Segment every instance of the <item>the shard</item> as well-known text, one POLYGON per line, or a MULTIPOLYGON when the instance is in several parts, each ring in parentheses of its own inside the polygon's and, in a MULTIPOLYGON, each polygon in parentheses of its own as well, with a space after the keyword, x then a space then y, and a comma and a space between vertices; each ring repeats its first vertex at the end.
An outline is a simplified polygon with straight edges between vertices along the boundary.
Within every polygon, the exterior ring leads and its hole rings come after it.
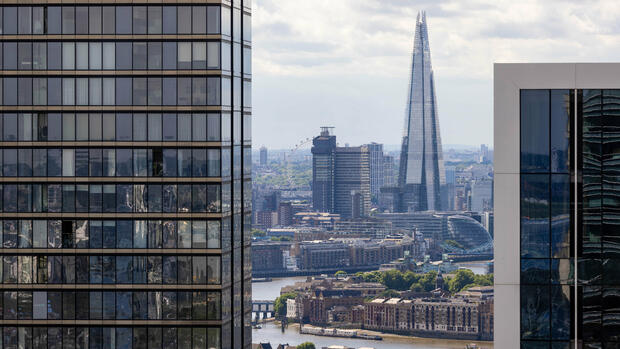
POLYGON ((425 13, 421 12, 417 16, 409 87, 401 152, 398 184, 398 188, 383 188, 382 193, 389 197, 390 209, 395 212, 428 211, 441 211, 447 207, 447 199, 445 193, 445 177, 436 97, 425 13))

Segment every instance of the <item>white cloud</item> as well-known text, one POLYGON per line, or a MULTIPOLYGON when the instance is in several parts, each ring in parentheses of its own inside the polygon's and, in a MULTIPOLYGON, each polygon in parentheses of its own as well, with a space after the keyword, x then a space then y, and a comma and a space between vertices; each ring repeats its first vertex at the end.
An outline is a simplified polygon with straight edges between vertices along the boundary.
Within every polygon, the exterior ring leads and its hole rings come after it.
POLYGON ((298 140, 316 134, 321 123, 336 125, 336 133, 342 142, 354 144, 376 141, 392 144, 399 144, 407 86, 415 17, 419 10, 427 10, 432 58, 436 77, 443 143, 492 143, 492 66, 493 62, 564 61, 617 61, 620 53, 620 2, 603 0, 581 1, 528 0, 522 1, 498 0, 254 0, 253 21, 254 136, 256 145, 263 144, 274 147, 289 147, 298 140), (269 131, 276 126, 283 128, 276 138, 269 131))

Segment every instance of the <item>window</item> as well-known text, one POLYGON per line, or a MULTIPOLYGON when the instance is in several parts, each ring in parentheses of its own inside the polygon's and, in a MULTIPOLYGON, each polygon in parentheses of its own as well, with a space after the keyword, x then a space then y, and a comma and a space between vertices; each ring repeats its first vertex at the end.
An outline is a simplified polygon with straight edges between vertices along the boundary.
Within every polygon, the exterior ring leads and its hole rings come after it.
POLYGON ((219 34, 220 32, 220 7, 218 6, 208 6, 207 9, 207 33, 210 34, 219 34))
POLYGON ((43 70, 47 69, 47 43, 35 42, 33 45, 33 61, 32 70, 43 70))
POLYGON ((133 42, 133 69, 143 70, 147 68, 147 44, 144 42, 133 42))
POLYGON ((147 8, 143 6, 133 6, 133 34, 147 34, 147 8))
POLYGON ((178 69, 192 69, 192 43, 188 42, 178 42, 178 69))
POLYGON ((177 34, 177 6, 163 6, 163 34, 177 34))
POLYGON ((116 6, 116 34, 132 34, 132 6, 116 6))
MULTIPOLYGON (((113 6, 104 6, 103 8, 102 6, 103 28, 103 34, 114 34, 115 32, 115 24, 116 20, 115 11, 115 7, 113 6)), ((126 23, 130 23, 127 19, 126 23)))
POLYGON ((89 33, 92 34, 101 34, 102 32, 102 8, 99 6, 90 6, 89 9, 89 33))
POLYGON ((162 42, 148 42, 148 69, 154 70, 162 68, 162 42))
POLYGON ((62 9, 62 33, 65 34, 74 34, 75 32, 75 8, 72 6, 63 6, 62 9))
POLYGON ((148 6, 148 34, 162 34, 162 6, 148 6))
POLYGON ((20 42, 18 45, 18 70, 32 70, 32 44, 25 42, 20 42))
POLYGON ((206 42, 193 42, 192 55, 192 69, 206 69, 207 65, 207 46, 206 42))
POLYGON ((191 34, 192 25, 191 6, 177 6, 178 16, 178 34, 191 34))
POLYGON ((192 11, 192 34, 206 34, 206 6, 193 6, 192 11))
POLYGON ((75 30, 76 34, 88 34, 89 32, 89 28, 88 19, 89 21, 88 7, 84 6, 77 6, 75 9, 76 26, 75 30))
POLYGON ((71 42, 64 42, 62 45, 62 55, 63 63, 62 68, 65 70, 71 70, 75 69, 75 43, 71 42))

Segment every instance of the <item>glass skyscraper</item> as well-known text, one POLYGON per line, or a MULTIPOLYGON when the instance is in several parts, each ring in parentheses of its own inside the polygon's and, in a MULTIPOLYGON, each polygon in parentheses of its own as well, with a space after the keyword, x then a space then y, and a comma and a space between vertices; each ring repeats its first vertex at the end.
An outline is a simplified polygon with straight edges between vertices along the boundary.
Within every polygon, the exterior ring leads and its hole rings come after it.
POLYGON ((181 5, 168 0, 139 4, 126 1, 66 1, 56 4, 36 0, 0 5, 1 169, 0 300, 1 344, 4 348, 173 349, 249 348, 251 340, 251 274, 249 239, 251 208, 251 1, 208 0, 181 5))
POLYGON ((432 210, 439 211, 444 209, 447 205, 447 197, 445 191, 445 171, 444 167, 435 88, 430 52, 426 15, 423 11, 417 17, 410 80, 406 110, 399 169, 398 186, 382 190, 384 201, 390 202, 388 205, 391 210, 397 212, 422 211, 432 210))
POLYGON ((620 232, 620 186, 620 140, 618 128, 620 124, 620 77, 618 64, 500 64, 495 67, 495 117, 496 159, 500 161, 496 166, 496 244, 495 248, 496 304, 496 344, 503 348, 620 348, 620 256, 619 252, 620 232))

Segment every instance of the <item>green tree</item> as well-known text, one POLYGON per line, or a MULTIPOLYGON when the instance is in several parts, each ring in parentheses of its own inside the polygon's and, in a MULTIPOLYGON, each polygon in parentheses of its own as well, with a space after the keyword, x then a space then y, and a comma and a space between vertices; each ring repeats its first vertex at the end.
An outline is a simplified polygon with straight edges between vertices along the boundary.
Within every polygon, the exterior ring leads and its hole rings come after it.
POLYGON ((400 271, 394 269, 390 270, 384 272, 382 276, 382 284, 386 286, 388 289, 399 290, 403 290, 407 289, 404 282, 403 275, 400 271))
POLYGON ((467 269, 459 269, 453 278, 449 280, 448 284, 449 288, 450 293, 455 294, 459 292, 469 285, 475 285, 475 274, 471 270, 467 269))
POLYGON ((315 345, 311 342, 305 342, 297 346, 297 349, 316 349, 315 345))
POLYGON ((282 317, 286 316, 287 308, 287 303, 286 305, 288 299, 295 299, 297 295, 296 293, 285 293, 275 299, 274 304, 274 310, 277 316, 281 318, 282 317))
POLYGON ((400 297, 400 293, 397 292, 397 291, 390 289, 386 289, 380 294, 380 298, 398 298, 400 297))

